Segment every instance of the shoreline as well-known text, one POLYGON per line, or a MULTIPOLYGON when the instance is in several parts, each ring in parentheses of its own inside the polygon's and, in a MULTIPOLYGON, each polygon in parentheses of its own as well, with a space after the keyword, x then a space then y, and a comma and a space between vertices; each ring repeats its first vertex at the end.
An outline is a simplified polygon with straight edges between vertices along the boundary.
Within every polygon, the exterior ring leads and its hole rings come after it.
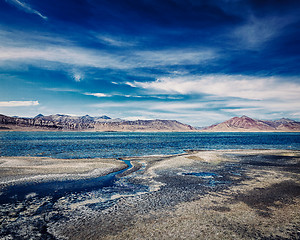
MULTIPOLYGON (((28 232, 37 238, 70 239, 135 239, 139 237, 143 239, 205 239, 300 239, 300 150, 270 149, 230 149, 228 150, 190 150, 183 154, 163 156, 141 157, 134 157, 122 158, 131 163, 132 167, 115 176, 115 180, 107 185, 100 186, 89 190, 70 192, 57 196, 52 191, 45 195, 41 195, 35 191, 28 192, 24 200, 12 202, 1 207, 0 218, 7 233, 23 238, 28 237, 28 232), (27 231, 17 230, 21 227, 27 231)), ((99 165, 108 167, 107 163, 122 164, 115 159, 99 159, 99 165)), ((41 166, 42 161, 54 161, 49 159, 37 157, 27 161, 33 160, 36 166, 41 166)), ((69 161, 74 164, 86 160, 78 159, 60 160, 56 159, 54 163, 69 161)), ((88 177, 77 181, 79 185, 90 181, 88 177)), ((38 181, 37 186, 50 186, 38 181)), ((42 169, 35 167, 36 172, 42 169)), ((75 169, 70 168, 68 174, 75 169)), ((21 167, 22 160, 17 166, 21 167)), ((95 159, 87 159, 91 162, 95 159)), ((16 176, 20 176, 16 170, 16 176)))
POLYGON ((144 130, 146 129, 140 130, 138 129, 133 131, 131 130, 98 130, 100 129, 94 130, 89 129, 79 130, 57 129, 53 129, 49 128, 50 129, 40 128, 22 127, 12 128, 8 128, 8 130, 6 126, 6 129, 0 128, 0 132, 96 132, 103 133, 101 132, 114 133, 123 133, 121 132, 127 133, 125 132, 138 133, 143 132, 147 133, 158 132, 158 133, 163 132, 169 133, 174 132, 182 133, 187 132, 200 132, 200 130, 175 130, 144 130))
POLYGON ((82 130, 72 130, 56 129, 58 130, 50 129, 37 128, 35 129, 29 129, 25 128, 7 129, 1 129, 0 127, 0 133, 3 132, 72 132, 99 133, 150 133, 186 133, 197 133, 195 132, 204 133, 300 133, 300 130, 293 131, 293 130, 289 131, 275 130, 239 130, 223 131, 219 131, 197 130, 181 131, 169 130, 171 131, 164 130, 160 131, 156 130, 155 131, 151 130, 148 131, 144 130, 137 130, 133 131, 127 130, 102 130, 104 131, 98 130, 88 130, 90 129, 82 130))
MULTIPOLYGON (((300 150, 286 149, 216 149, 208 150, 204 149, 196 150, 186 149, 183 153, 173 154, 168 154, 133 156, 126 156, 121 158, 56 158, 37 156, 0 156, 0 190, 4 187, 30 182, 38 183, 50 181, 63 181, 95 178, 103 176, 126 169, 129 166, 122 161, 127 160, 136 165, 140 165, 137 161, 150 161, 157 158, 161 160, 170 159, 175 159, 178 157, 183 157, 206 162, 211 162, 211 156, 206 159, 198 155, 209 154, 216 155, 233 154, 264 154, 268 153, 273 154, 278 154, 288 152, 298 154, 300 155, 300 150)), ((217 157, 215 161, 221 161, 217 157)), ((132 166, 136 169, 141 167, 132 166)), ((226 161, 223 157, 222 161, 226 161)))

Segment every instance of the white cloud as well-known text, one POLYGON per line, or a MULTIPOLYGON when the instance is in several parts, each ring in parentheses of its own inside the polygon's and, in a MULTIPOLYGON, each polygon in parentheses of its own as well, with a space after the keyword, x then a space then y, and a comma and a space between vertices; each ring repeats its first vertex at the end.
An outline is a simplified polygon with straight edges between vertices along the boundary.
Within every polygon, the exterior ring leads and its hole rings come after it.
POLYGON ((134 83, 129 82, 125 82, 126 85, 130 85, 129 86, 134 88, 138 86, 134 83))
POLYGON ((203 76, 192 76, 173 78, 161 78, 151 82, 138 82, 136 81, 130 84, 135 87, 139 87, 147 90, 150 92, 174 94, 207 94, 219 97, 233 97, 257 100, 274 99, 287 100, 296 99, 300 101, 300 83, 288 82, 278 78, 268 77, 255 77, 239 75, 205 75, 203 76))
POLYGON ((175 95, 179 94, 186 95, 192 95, 193 97, 184 101, 168 102, 158 102, 148 103, 148 105, 139 103, 139 107, 144 107, 155 114, 160 113, 177 115, 176 119, 183 119, 189 115, 194 117, 189 122, 199 126, 204 125, 210 125, 204 123, 220 122, 236 115, 248 115, 259 118, 270 119, 270 117, 276 118, 294 116, 298 116, 299 111, 300 93, 300 84, 293 78, 260 77, 237 75, 206 75, 202 76, 183 76, 172 78, 160 78, 155 81, 143 82, 133 82, 133 87, 144 89, 149 95, 154 94, 164 94, 175 95), (205 115, 205 120, 201 118, 205 115), (199 124, 195 123, 199 121, 199 124))
POLYGON ((34 106, 39 105, 39 102, 37 101, 1 101, 0 103, 0 107, 17 107, 34 106))
POLYGON ((84 93, 84 95, 92 96, 99 97, 109 97, 112 96, 107 94, 101 93, 84 93))
MULTIPOLYGON (((183 99, 183 97, 177 96, 170 96, 156 95, 148 95, 150 96, 146 96, 150 98, 161 99, 165 99, 174 100, 178 100, 183 99)), ((141 95, 140 97, 142 97, 141 95)), ((144 97, 146 97, 145 95, 144 97)))
POLYGON ((76 82, 80 82, 83 78, 82 74, 76 73, 73 75, 73 77, 76 82))
POLYGON ((19 0, 5 0, 8 2, 25 11, 26 12, 35 14, 42 18, 42 19, 47 20, 47 17, 42 14, 38 11, 32 8, 30 5, 19 0))

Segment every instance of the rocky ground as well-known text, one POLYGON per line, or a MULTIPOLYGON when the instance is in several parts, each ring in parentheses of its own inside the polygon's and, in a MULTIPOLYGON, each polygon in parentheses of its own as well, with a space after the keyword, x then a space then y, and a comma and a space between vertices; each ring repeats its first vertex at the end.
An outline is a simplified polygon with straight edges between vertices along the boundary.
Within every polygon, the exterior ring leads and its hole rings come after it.
POLYGON ((229 150, 225 151, 190 151, 185 154, 175 156, 130 158, 132 167, 116 176, 113 184, 98 189, 76 192, 68 192, 61 196, 56 198, 50 193, 45 196, 39 196, 33 192, 28 194, 24 200, 2 204, 0 209, 1 233, 2 239, 300 239, 300 152, 284 150, 229 150))

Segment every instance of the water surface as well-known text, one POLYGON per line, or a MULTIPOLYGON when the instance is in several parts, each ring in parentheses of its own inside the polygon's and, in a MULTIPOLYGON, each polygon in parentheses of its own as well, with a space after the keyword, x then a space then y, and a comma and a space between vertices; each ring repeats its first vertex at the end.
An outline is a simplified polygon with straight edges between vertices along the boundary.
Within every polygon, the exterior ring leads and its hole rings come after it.
POLYGON ((187 149, 202 150, 225 149, 285 149, 300 150, 300 133, 205 133, 197 132, 175 133, 125 133, 115 132, 111 133, 105 132, 0 132, 0 156, 40 156, 58 158, 93 158, 98 157, 107 158, 152 155, 156 155, 177 154, 182 153, 187 149))

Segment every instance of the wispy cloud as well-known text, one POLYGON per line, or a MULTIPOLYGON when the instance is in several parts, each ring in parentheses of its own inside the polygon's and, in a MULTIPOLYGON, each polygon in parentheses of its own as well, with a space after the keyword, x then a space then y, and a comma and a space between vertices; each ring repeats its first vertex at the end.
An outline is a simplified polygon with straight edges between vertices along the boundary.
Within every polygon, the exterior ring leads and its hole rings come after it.
POLYGON ((102 93, 97 93, 83 92, 80 90, 76 89, 60 88, 42 88, 45 90, 57 92, 72 92, 82 94, 88 96, 102 97, 110 97, 114 95, 102 93))
POLYGON ((167 99, 179 99, 178 97, 174 97, 170 96, 171 97, 165 96, 155 96, 141 95, 137 95, 123 94, 117 93, 113 94, 101 93, 83 92, 83 91, 77 89, 61 88, 42 88, 45 90, 57 92, 72 92, 82 94, 88 96, 94 96, 99 98, 104 97, 112 97, 119 96, 117 97, 135 98, 148 98, 167 99))
POLYGON ((0 107, 17 107, 34 106, 39 105, 39 102, 37 101, 1 101, 0 103, 0 107))
POLYGON ((85 95, 99 97, 109 97, 112 95, 101 93, 82 93, 85 95))
MULTIPOLYGON (((45 61, 50 62, 45 66, 56 64, 67 64, 77 66, 87 66, 100 68, 115 67, 121 66, 116 59, 115 59, 109 54, 107 54, 97 51, 94 52, 90 50, 74 47, 70 47, 56 46, 48 45, 43 48, 33 47, 10 47, 0 46, 1 53, 0 60, 5 61, 14 61, 16 64, 21 63, 27 63, 27 64, 43 66, 40 61, 45 61)), ((3 61, 2 65, 6 63, 3 61)))
POLYGON ((9 28, 5 25, 4 24, 0 24, 0 46, 7 47, 18 47, 22 48, 36 46, 36 48, 40 48, 38 47, 42 45, 45 47, 54 46, 63 46, 72 45, 73 41, 68 39, 67 37, 63 37, 56 33, 43 32, 39 31, 31 30, 24 31, 11 28, 9 28))
POLYGON ((38 15, 40 17, 45 20, 47 20, 47 17, 42 14, 38 11, 32 8, 30 5, 19 0, 5 0, 9 3, 16 6, 17 7, 21 9, 26 12, 38 15))
MULTIPOLYGON (((26 42, 15 42, 13 46, 5 42, 0 44, 0 49, 1 53, 0 58, 0 65, 5 66, 9 63, 20 64, 26 64, 35 65, 42 67, 49 68, 49 66, 54 66, 61 67, 61 64, 67 64, 73 67, 79 66, 88 67, 93 67, 101 69, 105 68, 120 69, 129 69, 143 67, 147 67, 166 66, 182 64, 184 65, 204 63, 218 57, 218 54, 213 50, 189 49, 176 49, 168 50, 146 51, 139 51, 141 50, 126 52, 108 52, 104 50, 83 48, 75 46, 64 46, 64 45, 41 43, 28 46, 26 42)), ((77 79, 82 78, 79 75, 77 79)))
POLYGON ((42 88, 45 90, 57 92, 80 92, 80 90, 68 88, 42 88))
POLYGON ((103 43, 109 45, 119 47, 125 47, 134 46, 135 44, 133 42, 127 41, 124 40, 116 37, 108 36, 100 34, 95 34, 95 37, 103 43))
POLYGON ((135 55, 137 62, 141 61, 139 65, 146 66, 150 63, 150 66, 169 65, 188 65, 193 64, 204 63, 207 61, 218 58, 218 54, 214 50, 210 49, 187 48, 185 49, 172 49, 152 51, 141 51, 135 52, 135 55))
MULTIPOLYGON (((97 93, 89 93, 87 92, 82 94, 89 96, 102 97, 116 97, 133 98, 131 99, 138 98, 143 98, 164 99, 168 99, 168 97, 166 96, 155 96, 141 95, 137 95, 123 94, 117 93, 113 94, 97 93)), ((170 99, 173 99, 171 96, 170 99)))
POLYGON ((247 23, 235 29, 232 36, 240 41, 239 46, 250 49, 259 47, 265 43, 272 40, 278 36, 283 28, 294 21, 296 19, 290 16, 282 17, 270 17, 258 18, 254 16, 250 16, 247 23))
POLYGON ((130 83, 131 86, 142 88, 147 90, 150 92, 156 92, 174 94, 205 94, 223 97, 233 97, 257 100, 272 99, 288 100, 289 99, 298 99, 300 102, 300 84, 295 82, 288 82, 278 78, 270 77, 260 77, 237 75, 206 75, 202 76, 190 76, 174 78, 160 78, 155 81, 147 82, 136 82, 130 83))

